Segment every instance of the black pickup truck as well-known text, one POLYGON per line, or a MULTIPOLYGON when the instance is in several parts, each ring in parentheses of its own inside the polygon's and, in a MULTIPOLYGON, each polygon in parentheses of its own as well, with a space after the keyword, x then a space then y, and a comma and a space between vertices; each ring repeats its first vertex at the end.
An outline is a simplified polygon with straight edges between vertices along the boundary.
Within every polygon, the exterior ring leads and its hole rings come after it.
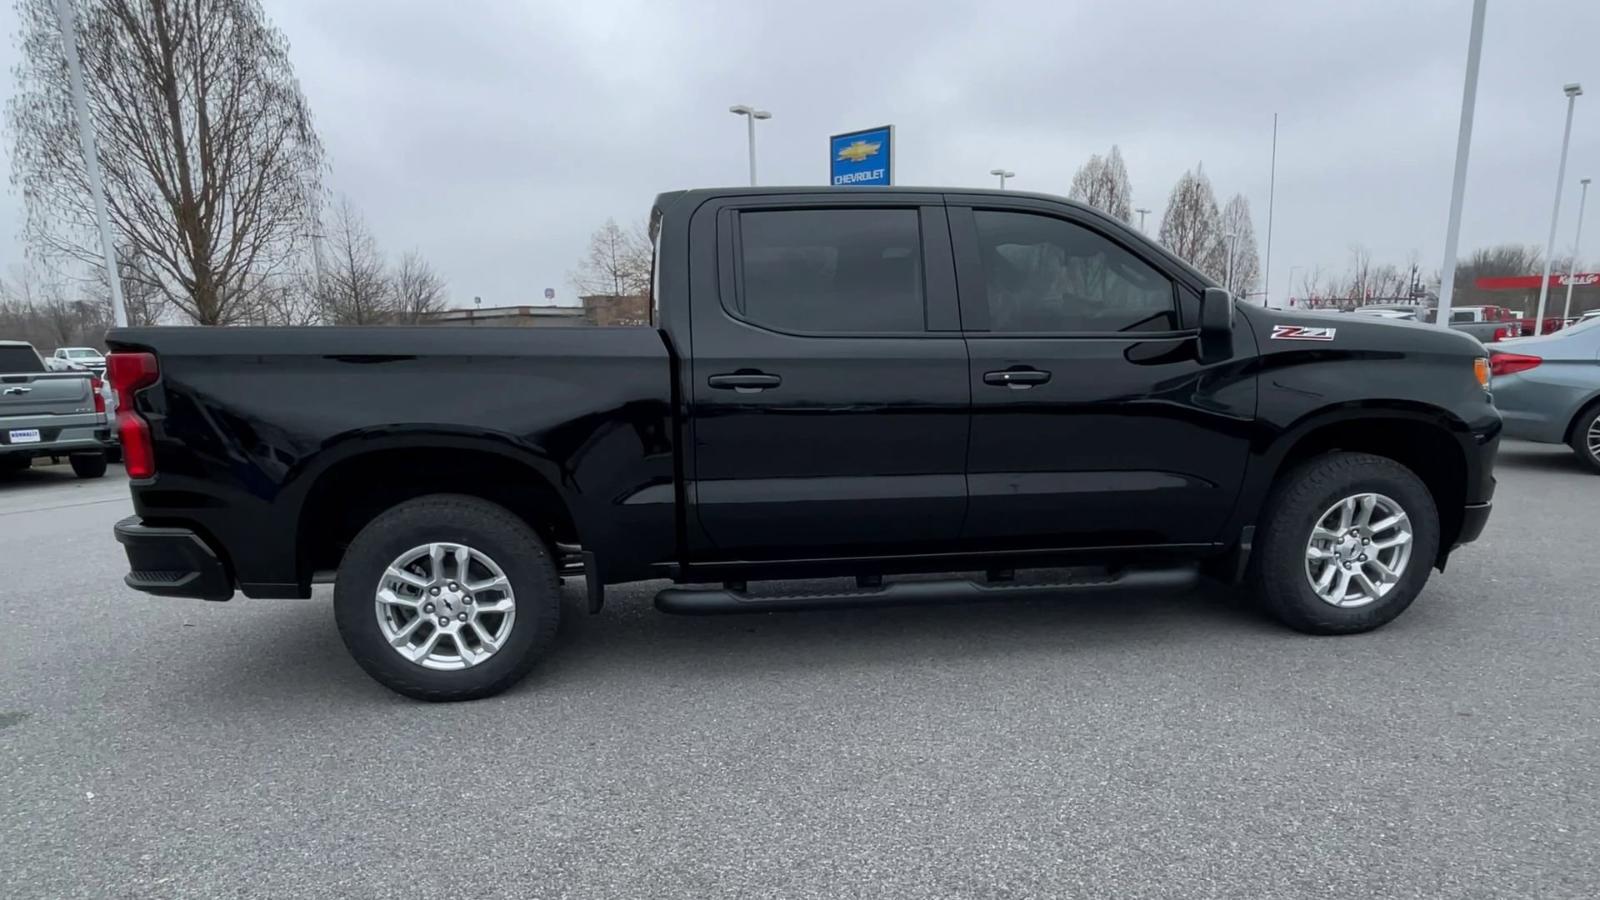
POLYGON ((1127 225, 1057 197, 964 190, 768 188, 681 191, 658 196, 650 223, 655 247, 652 326, 578 329, 390 328, 167 328, 114 330, 110 363, 136 514, 115 526, 131 564, 127 585, 152 594, 206 598, 303 598, 331 579, 338 628, 357 661, 384 685, 413 697, 440 700, 486 696, 515 683, 552 644, 562 607, 559 577, 582 577, 591 613, 610 584, 670 578, 655 604, 666 613, 718 613, 1189 587, 1201 574, 1244 583, 1289 627, 1320 634, 1365 632, 1402 613, 1454 548, 1479 536, 1489 513, 1500 418, 1492 403, 1485 350, 1471 337, 1422 325, 1265 310, 1243 304, 1127 225), (759 582, 809 578, 806 590, 759 582))

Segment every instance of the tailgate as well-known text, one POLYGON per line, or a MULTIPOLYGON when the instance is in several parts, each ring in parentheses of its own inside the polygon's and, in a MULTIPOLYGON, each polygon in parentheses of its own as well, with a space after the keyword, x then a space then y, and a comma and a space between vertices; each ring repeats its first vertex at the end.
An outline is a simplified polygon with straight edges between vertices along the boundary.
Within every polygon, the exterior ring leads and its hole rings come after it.
POLYGON ((54 373, 0 375, 0 425, 11 419, 92 414, 95 410, 88 373, 64 372, 54 373))

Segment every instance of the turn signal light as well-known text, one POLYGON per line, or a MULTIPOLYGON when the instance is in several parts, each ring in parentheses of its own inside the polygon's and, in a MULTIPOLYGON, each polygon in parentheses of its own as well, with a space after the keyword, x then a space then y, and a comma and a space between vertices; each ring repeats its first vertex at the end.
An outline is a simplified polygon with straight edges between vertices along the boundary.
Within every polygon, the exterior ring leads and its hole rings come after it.
POLYGON ((153 445, 148 424, 136 410, 134 399, 135 392, 154 384, 160 376, 155 354, 114 352, 108 356, 107 372, 118 399, 117 427, 124 458, 124 465, 127 475, 134 479, 151 478, 155 473, 153 445))
POLYGON ((1521 354, 1500 352, 1491 352, 1489 362, 1492 374, 1497 377, 1505 376, 1529 370, 1540 365, 1543 361, 1541 357, 1521 354))
POLYGON ((1490 364, 1488 359, 1483 357, 1479 357, 1474 360, 1474 373, 1481 387, 1488 389, 1490 382, 1490 364))

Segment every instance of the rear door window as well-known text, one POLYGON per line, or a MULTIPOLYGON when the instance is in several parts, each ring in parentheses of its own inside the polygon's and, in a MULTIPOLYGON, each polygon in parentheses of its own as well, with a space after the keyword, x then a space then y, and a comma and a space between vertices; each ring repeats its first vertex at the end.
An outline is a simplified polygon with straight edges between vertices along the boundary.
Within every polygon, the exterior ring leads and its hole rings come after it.
POLYGON ((914 209, 852 208, 744 211, 737 218, 739 285, 735 313, 749 322, 778 331, 820 334, 856 334, 922 332, 925 328, 925 289, 918 210, 914 209))

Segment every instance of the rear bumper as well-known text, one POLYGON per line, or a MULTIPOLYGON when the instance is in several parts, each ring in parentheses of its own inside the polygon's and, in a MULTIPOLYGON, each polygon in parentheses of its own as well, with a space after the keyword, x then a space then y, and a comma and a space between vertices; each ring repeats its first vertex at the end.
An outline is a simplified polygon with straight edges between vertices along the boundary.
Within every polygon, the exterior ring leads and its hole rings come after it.
POLYGON ((1492 509, 1491 501, 1477 504, 1469 504, 1464 509, 1461 529, 1454 546, 1458 546, 1475 541, 1481 534, 1487 522, 1492 509))
POLYGON ((219 556, 203 539, 190 529, 180 527, 146 526, 136 515, 119 521, 114 527, 115 538, 124 546, 131 570, 123 580, 128 587, 157 596, 186 597, 218 601, 229 600, 234 593, 233 582, 219 556))

